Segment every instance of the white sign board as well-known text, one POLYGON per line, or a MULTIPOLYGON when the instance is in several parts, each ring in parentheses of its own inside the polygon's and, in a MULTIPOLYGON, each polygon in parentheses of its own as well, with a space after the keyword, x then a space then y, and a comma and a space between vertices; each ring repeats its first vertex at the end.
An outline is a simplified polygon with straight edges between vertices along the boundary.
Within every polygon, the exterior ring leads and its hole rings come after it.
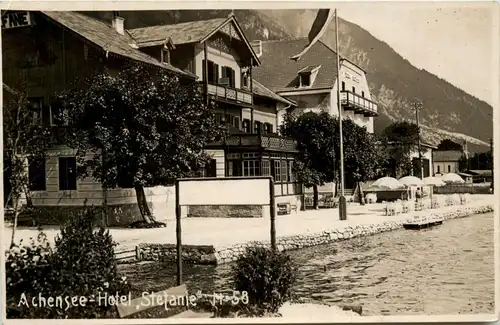
POLYGON ((3 14, 1 18, 2 24, 2 29, 9 29, 19 27, 24 27, 33 25, 32 18, 30 14, 31 13, 24 11, 20 11, 22 12, 7 12, 3 14))
POLYGON ((248 179, 242 178, 240 179, 226 179, 218 180, 214 179, 200 180, 183 180, 179 181, 179 205, 183 206, 196 205, 270 205, 270 179, 266 178, 260 179, 248 179))

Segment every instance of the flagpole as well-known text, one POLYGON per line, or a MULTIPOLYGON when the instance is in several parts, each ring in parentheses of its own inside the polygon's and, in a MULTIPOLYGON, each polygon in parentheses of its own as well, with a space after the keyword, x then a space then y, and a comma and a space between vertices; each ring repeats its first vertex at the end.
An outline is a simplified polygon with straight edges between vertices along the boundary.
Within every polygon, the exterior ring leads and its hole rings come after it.
POLYGON ((340 93, 340 60, 339 49, 338 16, 338 12, 335 8, 335 28, 336 46, 337 68, 337 104, 339 115, 339 126, 340 148, 340 187, 339 210, 339 220, 346 220, 346 200, 344 194, 344 186, 345 188, 344 179, 344 162, 343 141, 342 118, 342 113, 340 93))

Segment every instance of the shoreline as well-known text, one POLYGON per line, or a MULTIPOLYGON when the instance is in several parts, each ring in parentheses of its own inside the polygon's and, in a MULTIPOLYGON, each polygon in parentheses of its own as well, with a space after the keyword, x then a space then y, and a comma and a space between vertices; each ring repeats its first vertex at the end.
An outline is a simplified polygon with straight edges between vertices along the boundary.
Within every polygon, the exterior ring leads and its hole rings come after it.
MULTIPOLYGON (((394 230, 403 229, 403 224, 411 217, 426 215, 432 215, 443 218, 445 222, 449 220, 462 218, 495 211, 492 202, 473 202, 460 205, 456 205, 435 209, 428 209, 407 214, 399 214, 394 220, 354 225, 347 224, 343 227, 328 229, 318 232, 305 232, 301 234, 290 236, 277 236, 276 242, 278 251, 291 251, 309 247, 328 244, 340 241, 369 236, 394 230)), ((270 240, 258 241, 249 240, 243 243, 226 246, 208 245, 183 245, 183 261, 188 263, 201 265, 206 264, 219 265, 233 262, 250 246, 270 247, 270 240)), ((154 261, 176 261, 176 244, 156 244, 140 243, 136 248, 136 259, 131 262, 154 261)))

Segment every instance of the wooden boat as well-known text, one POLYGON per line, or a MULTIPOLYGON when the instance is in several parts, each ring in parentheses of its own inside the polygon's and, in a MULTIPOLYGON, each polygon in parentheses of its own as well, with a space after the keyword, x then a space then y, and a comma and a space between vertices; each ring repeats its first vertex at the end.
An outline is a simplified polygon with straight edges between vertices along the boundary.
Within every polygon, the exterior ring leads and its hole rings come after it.
POLYGON ((404 229, 418 230, 420 229, 429 228, 435 226, 440 225, 443 223, 444 219, 441 217, 430 215, 432 216, 417 216, 413 218, 408 220, 405 224, 403 224, 404 229))

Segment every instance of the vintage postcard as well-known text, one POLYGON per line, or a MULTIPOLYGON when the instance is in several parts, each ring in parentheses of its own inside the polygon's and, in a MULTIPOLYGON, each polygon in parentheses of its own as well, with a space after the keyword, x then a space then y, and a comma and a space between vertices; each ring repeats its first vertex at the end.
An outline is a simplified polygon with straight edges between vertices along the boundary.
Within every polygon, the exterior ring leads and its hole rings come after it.
POLYGON ((1 240, 2 318, 7 323, 69 319, 99 324, 189 322, 355 322, 498 321, 498 188, 498 151, 499 59, 499 5, 493 2, 371 2, 273 3, 127 3, 3 3, 1 16, 3 188, 4 197, 1 240))

